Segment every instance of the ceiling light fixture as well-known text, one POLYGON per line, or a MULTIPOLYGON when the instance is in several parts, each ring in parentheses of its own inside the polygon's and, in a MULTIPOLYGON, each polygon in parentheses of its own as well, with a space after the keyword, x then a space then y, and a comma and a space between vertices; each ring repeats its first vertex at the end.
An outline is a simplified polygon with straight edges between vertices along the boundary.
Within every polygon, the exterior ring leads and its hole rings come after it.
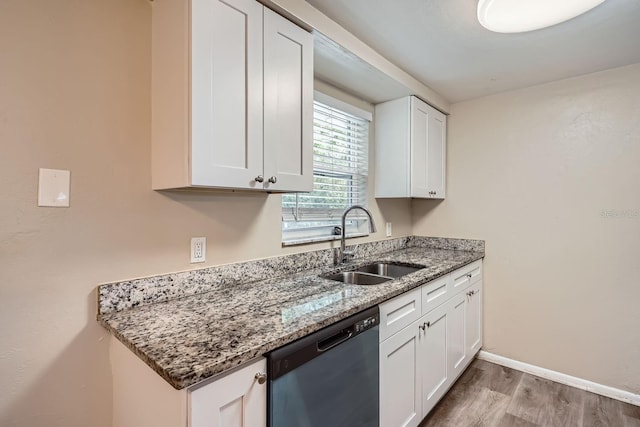
POLYGON ((515 33, 531 31, 551 26, 566 21, 582 14, 601 4, 605 0, 479 0, 477 12, 479 22, 486 28, 494 32, 507 33, 515 33))

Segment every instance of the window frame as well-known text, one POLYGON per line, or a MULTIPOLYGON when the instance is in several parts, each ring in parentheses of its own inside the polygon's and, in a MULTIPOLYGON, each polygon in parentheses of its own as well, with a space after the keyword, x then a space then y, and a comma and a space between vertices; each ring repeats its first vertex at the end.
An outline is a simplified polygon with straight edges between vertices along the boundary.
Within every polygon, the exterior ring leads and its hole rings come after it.
MULTIPOLYGON (((292 195, 284 195, 281 204, 282 213, 281 228, 281 235, 282 245, 286 246, 323 241, 328 241, 340 239, 339 229, 341 220, 341 211, 339 216, 332 212, 324 218, 313 219, 312 208, 307 210, 306 214, 311 216, 305 221, 300 221, 301 227, 294 227, 298 220, 289 218, 296 218, 298 214, 297 197, 295 207, 285 207, 285 198, 292 195), (294 209, 293 213, 285 213, 285 209, 294 209)), ((346 185, 349 191, 358 185, 354 180, 361 180, 364 175, 364 181, 359 183, 364 189, 360 194, 359 204, 367 206, 369 201, 369 167, 370 131, 373 117, 372 113, 318 91, 314 91, 314 118, 316 109, 316 102, 344 114, 346 116, 352 116, 360 122, 356 125, 361 126, 362 122, 366 122, 366 135, 362 141, 366 154, 365 158, 366 164, 364 168, 358 169, 359 174, 328 170, 320 168, 316 169, 315 157, 316 153, 314 148, 314 185, 316 176, 324 176, 350 179, 350 183, 346 185)), ((368 219, 365 214, 355 211, 347 219, 346 224, 347 238, 368 236, 369 232, 368 219)), ((347 207, 354 205, 353 193, 348 195, 347 207)), ((314 122, 314 143, 315 141, 315 120, 314 122)), ((362 146, 356 148, 362 149, 362 146)))

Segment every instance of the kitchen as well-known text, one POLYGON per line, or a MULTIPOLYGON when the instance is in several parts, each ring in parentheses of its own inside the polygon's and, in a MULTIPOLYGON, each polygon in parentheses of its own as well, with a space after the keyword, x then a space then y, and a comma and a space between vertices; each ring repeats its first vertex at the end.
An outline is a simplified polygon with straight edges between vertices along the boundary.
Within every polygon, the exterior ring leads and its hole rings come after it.
MULTIPOLYGON (((5 193, 0 211, 0 244, 2 320, 0 425, 34 426, 41 425, 112 426, 113 383, 109 355, 110 334, 96 322, 96 286, 103 283, 335 247, 328 243, 283 247, 281 243, 281 204, 279 195, 235 193, 151 192, 151 4, 144 0, 105 2, 3 2, 0 8, 1 79, 0 84, 1 180, 5 193), (38 168, 72 170, 70 209, 37 208, 38 168), (195 236, 208 236, 206 264, 189 263, 189 240, 195 236)), ((449 108, 447 149, 447 196, 444 200, 374 199, 372 191, 368 201, 379 231, 356 242, 385 240, 384 223, 393 223, 393 237, 421 235, 485 240, 484 349, 499 355, 635 394, 640 393, 640 337, 634 329, 640 319, 636 305, 640 292, 633 277, 638 277, 638 192, 640 70, 637 59, 626 65, 587 75, 454 103, 449 108)), ((372 112, 372 105, 328 86, 328 94, 372 112)), ((363 47, 358 53, 387 70, 392 67, 363 47)))

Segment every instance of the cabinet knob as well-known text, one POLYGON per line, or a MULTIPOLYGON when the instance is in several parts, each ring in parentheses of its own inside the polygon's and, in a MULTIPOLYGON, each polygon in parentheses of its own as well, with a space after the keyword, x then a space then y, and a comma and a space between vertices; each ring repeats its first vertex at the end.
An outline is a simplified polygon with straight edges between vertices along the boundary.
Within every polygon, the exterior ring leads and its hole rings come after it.
POLYGON ((470 278, 472 277, 472 273, 471 275, 470 273, 466 275, 469 279, 470 278))
POLYGON ((255 374, 255 379, 257 380, 258 384, 264 384, 266 381, 267 376, 266 373, 259 372, 255 374))
POLYGON ((430 328, 431 324, 429 320, 428 322, 425 322, 426 327, 429 328, 430 328))
POLYGON ((425 331, 426 327, 426 323, 421 324, 423 325, 419 325, 419 329, 422 329, 420 330, 425 331))
POLYGON ((277 177, 275 176, 271 176, 268 180, 269 183, 271 183, 275 184, 277 181, 277 177))
POLYGON ((476 291, 474 289, 473 291, 469 291, 467 294, 468 296, 472 296, 475 295, 476 291))
POLYGON ((258 175, 258 176, 254 178, 254 181, 260 183, 261 183, 265 180, 264 179, 262 175, 258 175))

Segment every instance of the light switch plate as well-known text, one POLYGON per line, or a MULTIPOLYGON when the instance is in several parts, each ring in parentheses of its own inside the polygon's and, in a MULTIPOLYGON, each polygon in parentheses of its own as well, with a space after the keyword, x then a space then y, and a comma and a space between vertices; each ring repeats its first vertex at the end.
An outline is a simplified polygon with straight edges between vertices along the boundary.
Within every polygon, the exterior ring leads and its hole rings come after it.
POLYGON ((39 168, 39 174, 38 197, 38 206, 43 207, 69 207, 70 191, 70 171, 66 170, 60 170, 39 168))

